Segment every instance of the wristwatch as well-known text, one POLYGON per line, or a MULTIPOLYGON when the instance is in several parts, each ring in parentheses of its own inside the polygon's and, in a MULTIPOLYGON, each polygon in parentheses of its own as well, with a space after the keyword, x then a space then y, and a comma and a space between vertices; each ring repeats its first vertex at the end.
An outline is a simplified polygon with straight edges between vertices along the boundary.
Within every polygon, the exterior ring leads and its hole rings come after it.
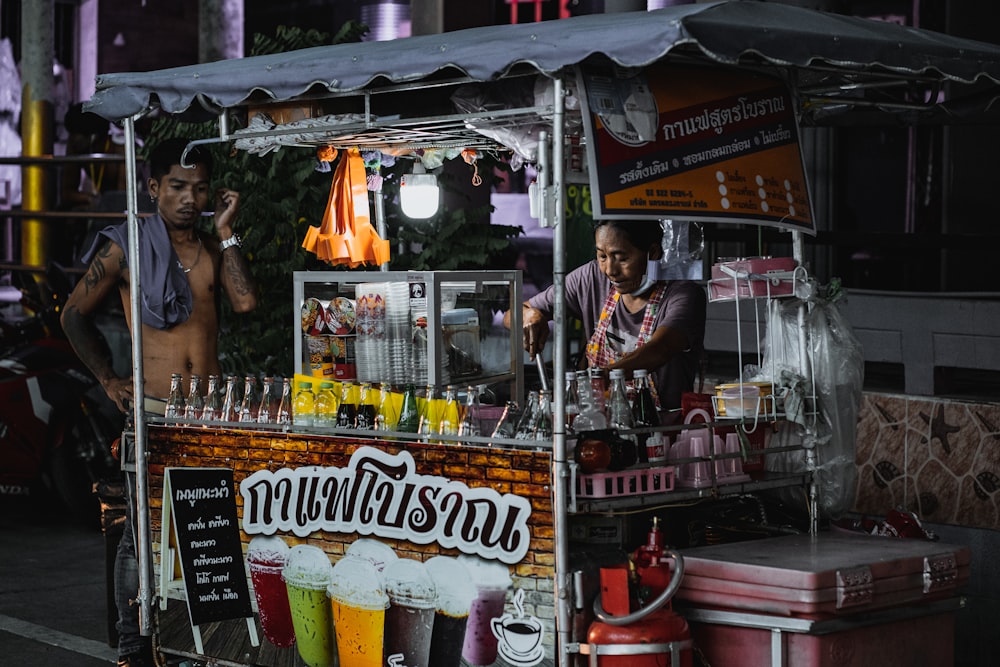
POLYGON ((238 235, 234 233, 231 237, 225 240, 220 243, 220 252, 224 251, 228 248, 233 246, 242 247, 242 242, 238 235))

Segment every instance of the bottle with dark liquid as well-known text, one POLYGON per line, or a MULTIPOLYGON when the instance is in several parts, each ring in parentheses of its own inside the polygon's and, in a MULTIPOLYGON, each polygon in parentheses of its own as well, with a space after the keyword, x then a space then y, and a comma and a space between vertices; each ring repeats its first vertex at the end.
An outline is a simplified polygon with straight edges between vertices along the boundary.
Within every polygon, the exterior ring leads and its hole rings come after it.
POLYGON ((374 430, 376 426, 377 407, 375 403, 375 393, 370 382, 362 382, 360 389, 360 393, 355 420, 356 428, 360 430, 374 430))
POLYGON ((357 400, 356 384, 353 382, 343 382, 341 390, 341 398, 337 413, 337 422, 336 426, 339 428, 356 428, 358 407, 357 400))

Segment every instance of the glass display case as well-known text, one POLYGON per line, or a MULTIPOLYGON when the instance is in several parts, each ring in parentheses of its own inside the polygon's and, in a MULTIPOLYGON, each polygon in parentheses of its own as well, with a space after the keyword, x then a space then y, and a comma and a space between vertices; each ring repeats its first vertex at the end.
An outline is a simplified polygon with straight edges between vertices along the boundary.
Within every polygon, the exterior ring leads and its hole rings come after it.
POLYGON ((427 386, 508 384, 511 397, 520 403, 523 398, 523 359, 521 335, 510 335, 521 330, 522 281, 520 271, 389 271, 385 272, 311 271, 294 273, 294 313, 296 370, 303 375, 334 380, 354 380, 382 384, 427 386), (501 320, 505 311, 511 311, 512 323, 509 331, 501 320))

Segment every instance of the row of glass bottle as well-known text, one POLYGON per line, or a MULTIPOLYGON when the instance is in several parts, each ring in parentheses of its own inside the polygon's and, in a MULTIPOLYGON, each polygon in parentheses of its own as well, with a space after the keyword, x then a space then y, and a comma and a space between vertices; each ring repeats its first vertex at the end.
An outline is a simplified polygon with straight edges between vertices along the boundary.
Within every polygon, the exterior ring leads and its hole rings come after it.
POLYGON ((638 434, 620 432, 660 426, 660 420, 647 371, 640 369, 634 371, 631 385, 627 384, 623 369, 610 369, 607 390, 602 369, 591 368, 587 371, 566 371, 565 376, 565 418, 568 431, 579 434, 602 431, 608 429, 616 430, 621 441, 634 447, 634 456, 628 452, 625 457, 641 464, 663 461, 666 455, 666 440, 660 432, 653 432, 638 434))
POLYGON ((203 391, 201 376, 192 374, 186 393, 182 385, 182 375, 176 373, 171 375, 171 384, 164 415, 165 419, 181 423, 192 423, 214 421, 271 424, 291 424, 291 379, 285 378, 280 381, 270 376, 264 377, 258 390, 258 378, 249 374, 244 378, 242 387, 238 386, 239 378, 235 375, 227 375, 224 386, 220 384, 221 376, 209 375, 207 386, 203 391))
POLYGON ((466 411, 469 423, 462 420, 457 390, 451 384, 447 387, 443 398, 438 397, 433 386, 428 386, 423 396, 418 396, 414 384, 407 384, 402 394, 393 391, 391 385, 384 383, 378 386, 369 382, 348 382, 340 382, 339 396, 334 382, 321 382, 318 391, 314 392, 312 382, 300 382, 296 391, 293 412, 293 423, 298 426, 318 428, 338 428, 408 432, 412 433, 457 435, 460 431, 467 435, 478 435, 478 389, 468 387, 467 401, 474 402, 476 407, 469 406, 466 411))

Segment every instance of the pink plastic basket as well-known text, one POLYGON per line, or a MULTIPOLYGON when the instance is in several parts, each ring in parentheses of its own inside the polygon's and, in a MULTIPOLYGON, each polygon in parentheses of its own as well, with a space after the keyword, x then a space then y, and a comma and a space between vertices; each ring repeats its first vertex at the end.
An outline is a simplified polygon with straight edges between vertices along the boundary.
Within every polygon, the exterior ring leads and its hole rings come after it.
POLYGON ((581 474, 577 475, 577 498, 609 498, 672 491, 674 483, 674 466, 664 466, 641 469, 635 469, 616 472, 581 474))

